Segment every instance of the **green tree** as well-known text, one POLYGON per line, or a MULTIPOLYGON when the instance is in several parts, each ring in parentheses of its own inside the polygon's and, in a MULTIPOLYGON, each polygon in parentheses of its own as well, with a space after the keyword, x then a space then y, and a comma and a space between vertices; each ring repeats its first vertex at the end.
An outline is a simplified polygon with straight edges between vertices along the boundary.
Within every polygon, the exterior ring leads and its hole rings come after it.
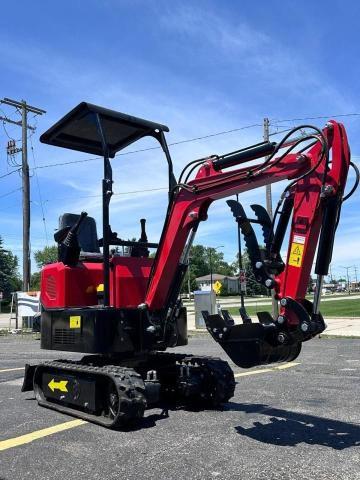
POLYGON ((35 251, 34 256, 38 269, 41 269, 44 265, 57 262, 58 256, 58 248, 55 244, 51 246, 47 246, 41 250, 35 251))
MULTIPOLYGON (((234 275, 234 268, 224 260, 224 254, 210 247, 206 247, 202 245, 193 245, 190 251, 190 267, 188 273, 190 276, 190 287, 192 291, 197 289, 197 285, 195 279, 198 277, 210 274, 210 249, 211 251, 211 260, 212 272, 224 275, 234 275)), ((182 292, 187 292, 188 288, 187 276, 182 287, 182 292)))
MULTIPOLYGON (((57 262, 58 258, 58 248, 55 244, 51 246, 47 246, 42 249, 35 252, 34 255, 37 267, 40 271, 44 265, 57 262)), ((34 272, 31 276, 30 282, 30 286, 32 290, 40 290, 40 279, 41 275, 39 271, 38 272, 34 272)))
POLYGON ((21 282, 18 271, 18 258, 12 252, 7 250, 3 248, 3 241, 0 236, 0 291, 3 292, 4 299, 9 299, 12 292, 16 291, 21 289, 21 282))
POLYGON ((222 283, 219 295, 221 296, 225 296, 229 295, 228 288, 226 284, 224 283, 222 283))
POLYGON ((33 272, 30 279, 30 289, 35 291, 40 290, 40 282, 41 276, 40 272, 33 272))
MULTIPOLYGON (((267 288, 256 281, 255 276, 252 269, 249 256, 246 248, 242 255, 242 259, 243 269, 245 270, 246 280, 246 296, 262 295, 266 295, 270 293, 267 288)), ((239 272, 239 268, 238 255, 237 253, 235 261, 231 264, 237 275, 239 272)))

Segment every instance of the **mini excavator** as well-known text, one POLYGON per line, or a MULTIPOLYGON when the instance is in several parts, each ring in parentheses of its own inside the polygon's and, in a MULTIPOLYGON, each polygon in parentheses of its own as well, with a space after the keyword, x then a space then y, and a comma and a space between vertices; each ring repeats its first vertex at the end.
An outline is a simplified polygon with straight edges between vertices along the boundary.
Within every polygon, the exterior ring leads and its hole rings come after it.
POLYGON ((40 142, 103 157, 102 204, 102 238, 98 239, 95 221, 85 213, 62 215, 55 239, 58 245, 58 261, 44 266, 41 275, 41 349, 84 353, 80 361, 63 360, 45 361, 36 365, 26 365, 23 391, 34 390, 39 405, 112 428, 121 427, 142 417, 146 407, 171 402, 198 407, 216 407, 233 397, 235 385, 233 372, 227 362, 217 358, 167 352, 168 348, 187 345, 187 315, 179 296, 182 283, 188 267, 189 252, 200 222, 207 220, 207 211, 212 202, 276 182, 289 181, 271 218, 261 205, 251 205, 255 218, 248 217, 242 205, 233 199, 227 202, 244 238, 256 281, 272 291, 280 309, 275 319, 269 312, 258 312, 258 321, 254 321, 242 310, 242 323, 235 323, 229 312, 217 313, 202 312, 208 332, 237 366, 245 368, 276 362, 291 362, 299 355, 302 344, 327 328, 319 308, 323 277, 327 275, 342 204, 353 192, 358 184, 359 172, 350 160, 350 152, 344 126, 332 120, 322 129, 307 124, 291 129, 280 142, 262 142, 222 155, 214 155, 189 162, 176 181, 166 138, 167 126, 82 102, 41 136, 40 142), (110 227, 109 210, 113 189, 111 161, 119 151, 146 136, 153 137, 163 150, 168 165, 169 199, 164 224, 159 243, 149 243, 145 229, 145 219, 141 220, 141 235, 139 241, 122 240, 110 227), (312 302, 304 298, 316 251, 316 288, 312 302), (356 183, 348 195, 343 194, 350 165, 356 170, 356 183), (289 244, 286 262, 282 259, 280 251, 290 223, 289 244), (263 239, 258 243, 253 224, 261 225, 263 239), (122 255, 120 247, 127 247, 131 255, 122 255), (157 249, 154 259, 149 256, 150 249, 157 249))

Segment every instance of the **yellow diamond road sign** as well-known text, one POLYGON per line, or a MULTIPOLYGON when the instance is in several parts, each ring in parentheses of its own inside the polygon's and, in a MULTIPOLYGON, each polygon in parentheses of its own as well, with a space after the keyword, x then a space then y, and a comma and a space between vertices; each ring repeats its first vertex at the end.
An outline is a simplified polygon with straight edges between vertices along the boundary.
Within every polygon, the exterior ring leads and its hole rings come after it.
POLYGON ((216 281, 213 286, 213 288, 216 294, 219 294, 221 290, 222 285, 220 281, 216 281))

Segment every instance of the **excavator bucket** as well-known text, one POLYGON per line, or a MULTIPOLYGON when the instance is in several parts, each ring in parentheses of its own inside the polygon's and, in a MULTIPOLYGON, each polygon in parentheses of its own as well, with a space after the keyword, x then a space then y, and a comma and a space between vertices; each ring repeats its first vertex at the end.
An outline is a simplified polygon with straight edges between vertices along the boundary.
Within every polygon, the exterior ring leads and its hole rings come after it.
POLYGON ((249 368, 254 366, 280 362, 286 362, 293 361, 299 354, 301 350, 301 342, 297 342, 290 344, 280 343, 278 339, 278 329, 267 312, 259 312, 259 319, 261 323, 250 323, 230 325, 218 314, 210 314, 206 311, 202 312, 208 330, 216 342, 218 342, 227 354, 236 365, 243 368, 249 368))

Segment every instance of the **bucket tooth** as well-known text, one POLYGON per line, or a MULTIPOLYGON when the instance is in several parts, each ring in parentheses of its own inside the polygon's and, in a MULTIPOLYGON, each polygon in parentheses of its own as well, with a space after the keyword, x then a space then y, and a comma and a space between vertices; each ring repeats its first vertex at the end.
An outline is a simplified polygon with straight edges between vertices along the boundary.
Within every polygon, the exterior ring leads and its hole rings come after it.
POLYGON ((233 318, 229 312, 228 310, 224 309, 221 310, 222 314, 222 315, 227 326, 231 326, 235 324, 235 322, 233 318))
POLYGON ((258 319, 261 324, 266 325, 273 324, 274 322, 273 318, 270 313, 266 311, 261 311, 263 312, 257 312, 258 319))
POLYGON ((245 307, 241 307, 240 306, 239 311, 243 324, 247 324, 252 323, 251 317, 248 314, 245 307))

